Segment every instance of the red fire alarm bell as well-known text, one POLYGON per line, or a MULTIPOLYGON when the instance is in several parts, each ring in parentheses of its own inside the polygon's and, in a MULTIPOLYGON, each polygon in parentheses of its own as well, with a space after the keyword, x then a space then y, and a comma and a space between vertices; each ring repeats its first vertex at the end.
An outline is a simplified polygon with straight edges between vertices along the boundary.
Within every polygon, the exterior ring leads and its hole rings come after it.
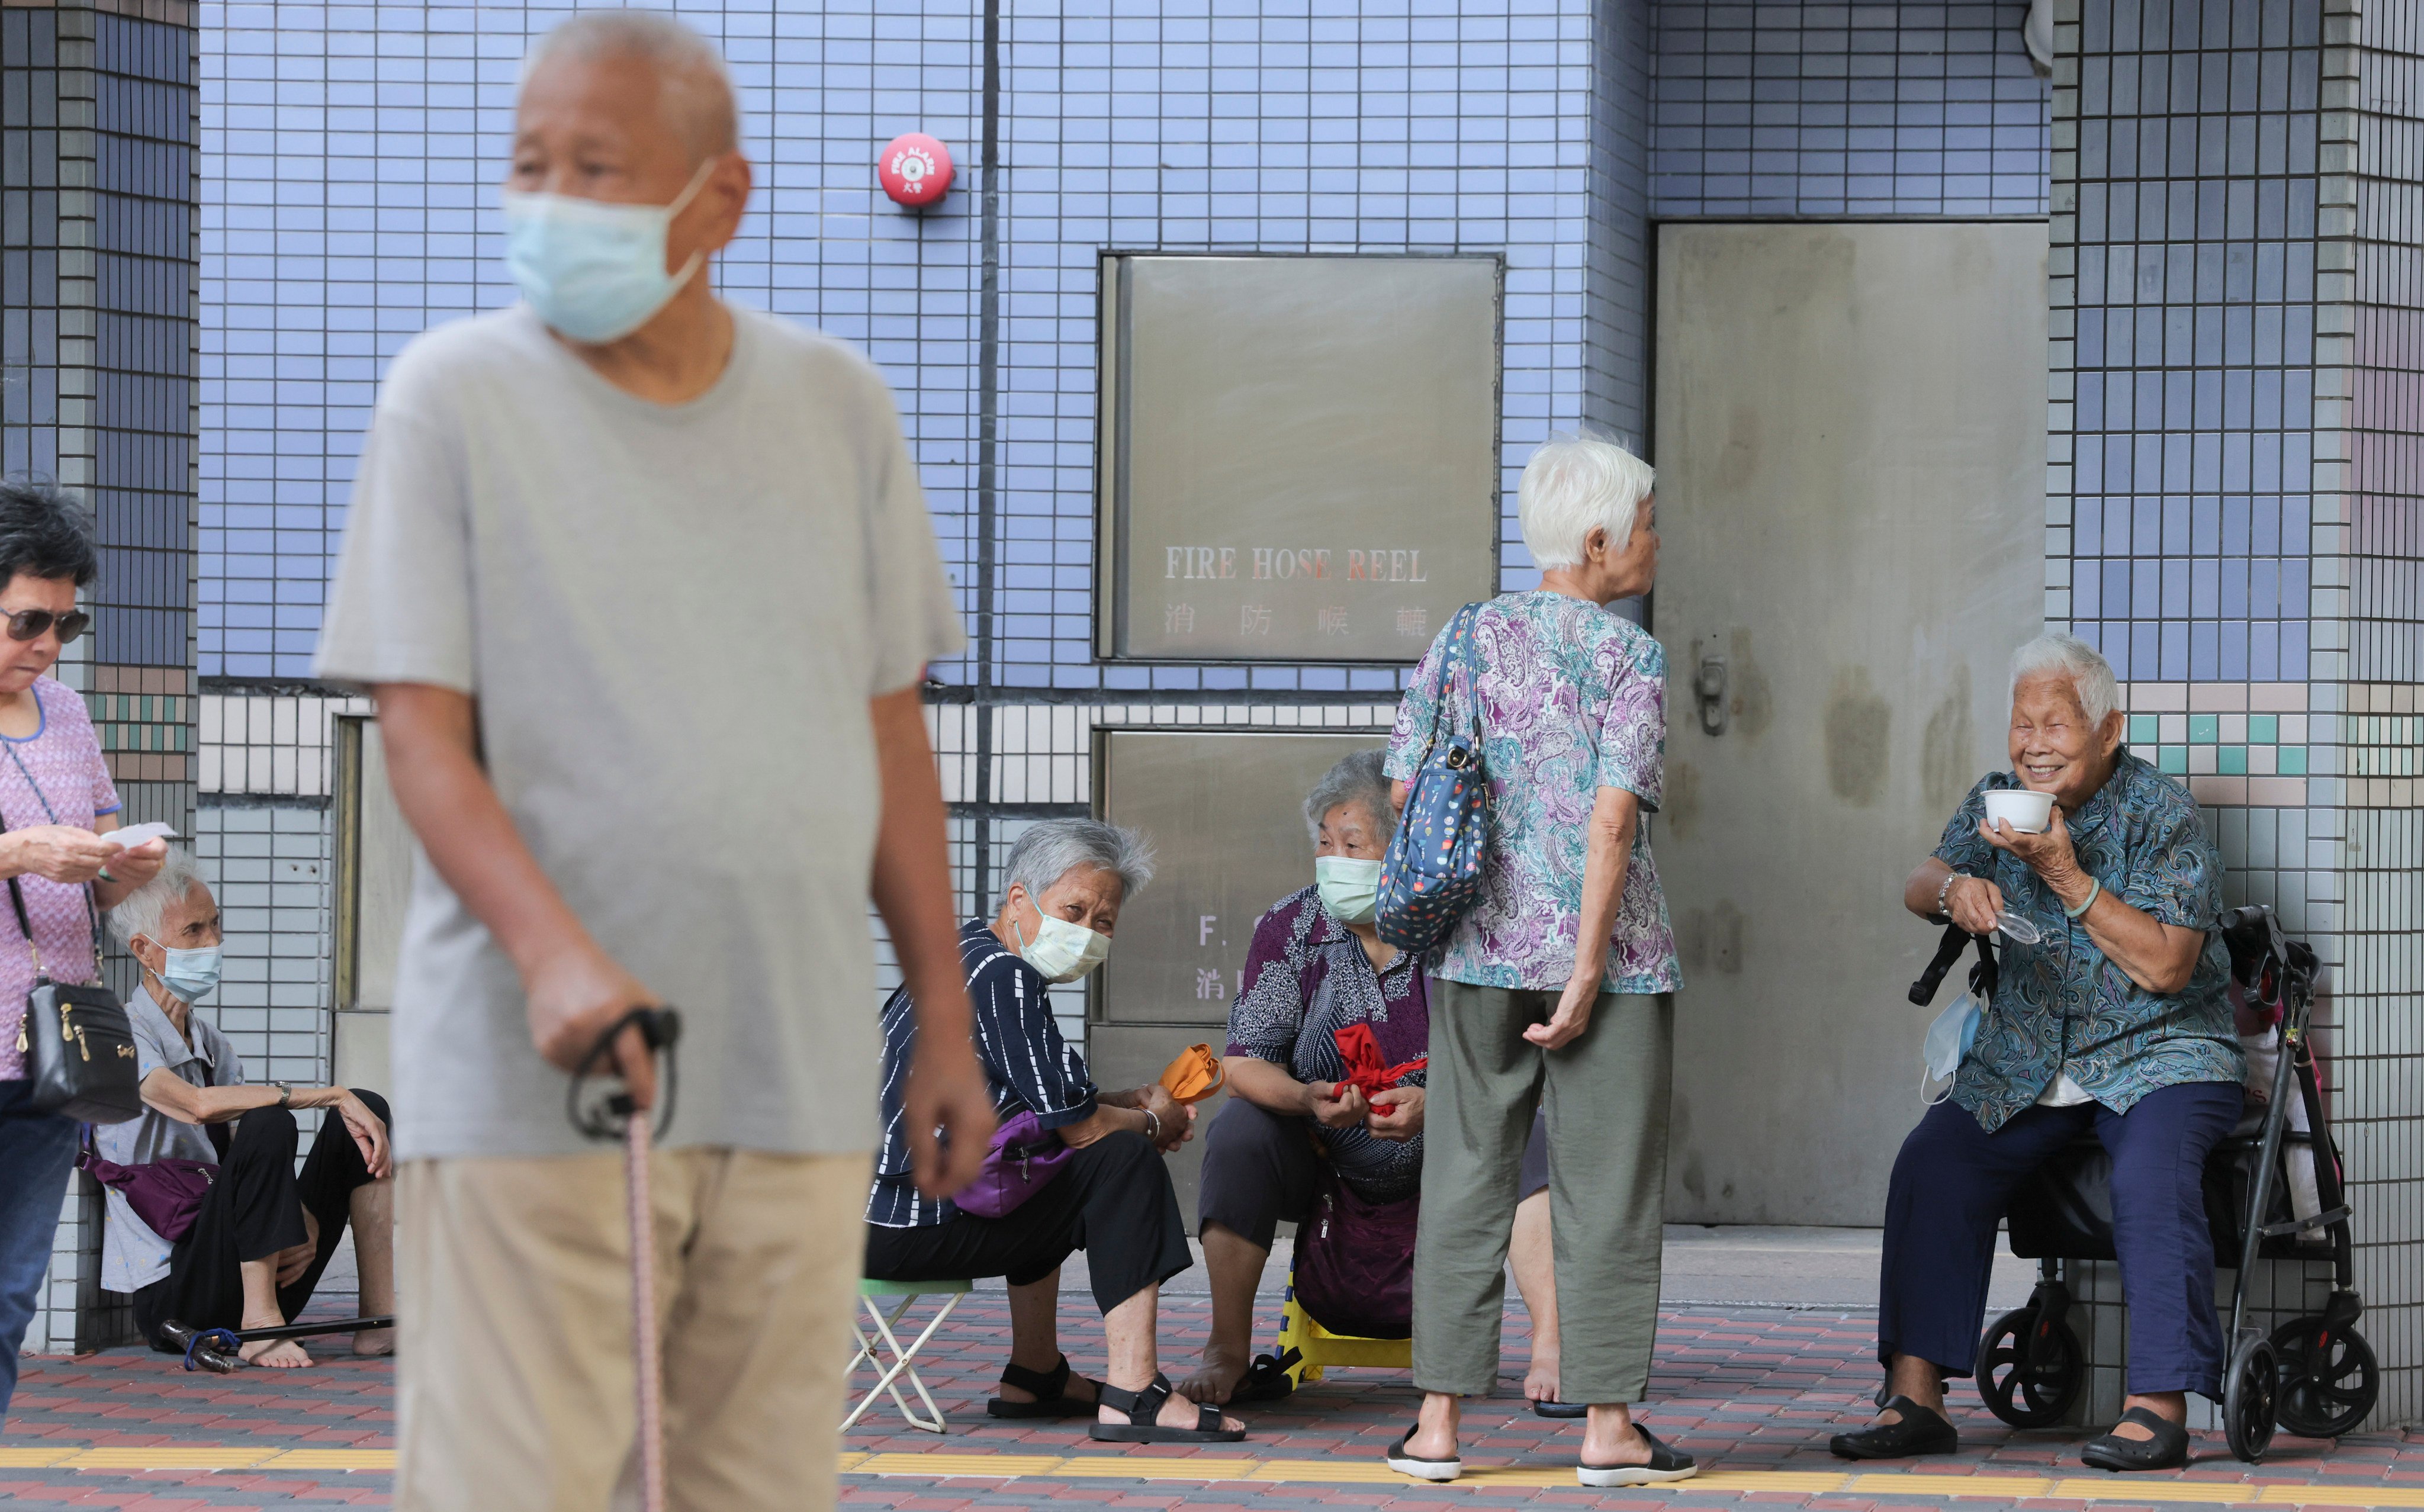
POLYGON ((921 133, 906 133, 895 138, 884 148, 879 159, 879 178, 885 194, 894 201, 906 207, 920 208, 941 201, 953 181, 954 169, 949 151, 941 141, 921 133))

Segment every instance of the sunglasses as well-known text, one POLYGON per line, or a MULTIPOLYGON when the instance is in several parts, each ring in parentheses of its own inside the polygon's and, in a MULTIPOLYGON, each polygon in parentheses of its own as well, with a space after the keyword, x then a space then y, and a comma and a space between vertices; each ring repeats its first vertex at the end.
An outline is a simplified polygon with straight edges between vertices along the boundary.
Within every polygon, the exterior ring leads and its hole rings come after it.
POLYGON ((64 645, 76 640, 91 623, 91 615, 78 609, 59 615, 40 609, 9 613, 6 620, 7 634, 14 641, 30 642, 56 627, 60 645, 64 645))

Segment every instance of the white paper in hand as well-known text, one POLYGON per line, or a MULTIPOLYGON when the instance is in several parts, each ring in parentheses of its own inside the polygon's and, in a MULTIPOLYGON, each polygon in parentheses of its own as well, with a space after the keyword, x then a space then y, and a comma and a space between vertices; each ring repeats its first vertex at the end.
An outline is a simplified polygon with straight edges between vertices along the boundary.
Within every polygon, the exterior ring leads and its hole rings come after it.
POLYGON ((100 836, 115 847, 128 848, 145 843, 155 838, 176 839, 181 837, 170 824, 155 821, 125 827, 100 836))

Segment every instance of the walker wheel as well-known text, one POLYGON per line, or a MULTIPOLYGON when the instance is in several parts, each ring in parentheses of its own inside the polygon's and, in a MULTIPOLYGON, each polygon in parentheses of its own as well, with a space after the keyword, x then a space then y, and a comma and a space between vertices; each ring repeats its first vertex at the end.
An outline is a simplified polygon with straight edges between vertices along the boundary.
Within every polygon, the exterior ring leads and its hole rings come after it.
POLYGON ((2026 1360, 2030 1335, 2038 1329, 2038 1309, 2026 1306, 2002 1314, 1985 1331, 1975 1365, 1975 1380, 1987 1408, 2001 1420, 2017 1428, 2054 1426, 2064 1420, 2086 1382, 2082 1349, 2066 1322, 2057 1321, 2038 1343, 2039 1350, 2049 1350, 2033 1368, 2026 1360))
POLYGON ((2272 1342, 2259 1335, 2241 1339, 2231 1353, 2225 1383, 2224 1415, 2227 1442, 2234 1456, 2245 1463, 2258 1463, 2268 1449, 2274 1431, 2280 1371, 2272 1342))
POLYGON ((2378 1365, 2370 1347, 2352 1327, 2332 1331, 2325 1317, 2311 1314, 2280 1327, 2270 1341, 2278 1361, 2277 1423, 2283 1430, 2301 1437, 2336 1439, 2354 1429, 2375 1407, 2380 1388, 2378 1365))

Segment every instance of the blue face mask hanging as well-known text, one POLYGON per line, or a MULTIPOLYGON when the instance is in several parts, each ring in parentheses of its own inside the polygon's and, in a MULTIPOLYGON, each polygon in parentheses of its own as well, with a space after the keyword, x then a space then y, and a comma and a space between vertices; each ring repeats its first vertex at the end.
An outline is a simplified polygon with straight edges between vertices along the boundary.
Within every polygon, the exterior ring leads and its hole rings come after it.
POLYGON ((501 197, 507 222, 506 255, 508 269, 522 295, 548 326, 573 340, 588 343, 611 342, 636 330, 663 308, 704 263, 704 254, 694 253, 676 273, 665 270, 670 223, 696 193, 715 165, 713 159, 702 164, 674 202, 664 206, 611 202, 553 194, 505 190, 501 197))
POLYGON ((1974 1044, 1982 1016, 1982 1007, 1974 991, 1965 990, 1931 1024, 1925 1035, 1922 1055, 1922 1101, 1930 1106, 1950 1097, 1955 1073, 1974 1044))

